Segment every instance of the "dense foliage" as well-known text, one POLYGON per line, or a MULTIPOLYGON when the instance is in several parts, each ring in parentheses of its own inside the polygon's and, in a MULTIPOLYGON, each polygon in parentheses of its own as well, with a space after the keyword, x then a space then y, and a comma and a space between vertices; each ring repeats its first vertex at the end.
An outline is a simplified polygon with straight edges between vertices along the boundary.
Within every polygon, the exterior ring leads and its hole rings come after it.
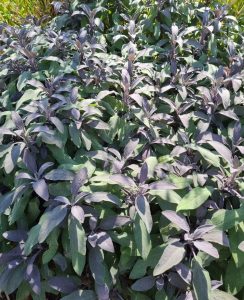
POLYGON ((25 18, 31 15, 31 16, 35 16, 36 18, 40 18, 45 16, 52 16, 54 12, 52 4, 52 0, 1 0, 0 5, 0 22, 5 22, 12 25, 15 24, 21 24, 25 18))
POLYGON ((0 289, 5 296, 15 300, 38 299, 84 300, 89 299, 175 300, 243 299, 244 265, 243 246, 244 218, 244 205, 243 159, 244 149, 243 32, 236 19, 228 13, 225 6, 216 6, 213 10, 198 3, 191 4, 184 1, 146 1, 142 0, 102 1, 83 4, 77 0, 69 7, 55 2, 55 9, 61 14, 44 27, 34 21, 21 27, 1 26, 0 79, 0 253, 0 289))

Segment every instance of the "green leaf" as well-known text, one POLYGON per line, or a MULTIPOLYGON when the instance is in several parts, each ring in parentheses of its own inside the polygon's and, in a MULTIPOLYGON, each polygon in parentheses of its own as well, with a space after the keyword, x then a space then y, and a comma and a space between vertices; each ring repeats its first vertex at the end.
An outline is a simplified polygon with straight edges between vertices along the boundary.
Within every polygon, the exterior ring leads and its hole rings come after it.
POLYGON ((61 298, 60 300, 97 300, 97 298, 94 292, 90 290, 78 290, 66 296, 61 298))
POLYGON ((193 287, 196 299, 197 300, 203 300, 210 299, 210 294, 211 284, 209 274, 206 270, 204 270, 202 266, 201 261, 198 257, 194 257, 192 261, 192 279, 193 287))
POLYGON ((40 93, 43 91, 40 89, 29 89, 27 90, 26 90, 21 98, 17 101, 16 106, 16 110, 18 110, 25 102, 30 101, 34 101, 38 99, 39 99, 40 93))
POLYGON ((64 169, 55 169, 53 170, 52 170, 45 175, 45 179, 53 181, 68 181, 73 180, 74 176, 74 173, 68 170, 64 169))
POLYGON ((229 233, 230 249, 232 256, 237 268, 239 268, 243 266, 244 264, 244 256, 242 251, 238 248, 240 243, 244 240, 244 222, 241 222, 241 223, 230 229, 228 233, 229 233))
POLYGON ((174 266, 180 263, 183 259, 185 255, 185 250, 183 244, 176 242, 177 243, 170 244, 166 247, 164 251, 155 268, 154 267, 153 275, 156 276, 162 274, 173 267, 174 266))
POLYGON ((138 213, 140 217, 144 223, 147 229, 148 233, 150 233, 152 229, 153 223, 152 217, 150 209, 150 206, 147 200, 143 195, 138 195, 135 201, 135 206, 138 213))
POLYGON ((184 196, 180 202, 177 207, 177 211, 186 210, 193 210, 201 206, 209 197, 212 193, 212 188, 210 187, 203 187, 205 188, 199 187, 195 187, 197 188, 194 188, 188 193, 184 196))
POLYGON ((45 241, 47 237, 51 232, 54 228, 55 228, 62 222, 65 217, 67 213, 67 207, 64 205, 59 205, 53 209, 44 213, 40 219, 39 223, 40 227, 40 233, 39 231, 38 241, 41 243, 45 241))
POLYGON ((213 153, 209 150, 197 145, 186 145, 186 148, 189 148, 198 151, 205 160, 212 165, 216 167, 220 167, 220 161, 219 156, 213 153))
POLYGON ((20 91, 25 87, 28 80, 31 79, 31 73, 30 71, 26 71, 22 73, 21 73, 18 79, 17 83, 17 87, 18 91, 20 91))
POLYGON ((78 220, 70 216, 69 220, 68 231, 69 229, 70 249, 70 253, 73 267, 76 273, 80 276, 83 271, 86 259, 86 235, 84 230, 82 226, 83 225, 78 222, 78 220))
POLYGON ((48 249, 43 253, 42 258, 42 263, 45 264, 49 263, 55 255, 57 252, 59 245, 58 240, 59 234, 59 230, 54 230, 49 236, 46 241, 46 242, 48 245, 48 249))
POLYGON ((229 229, 239 224, 239 223, 244 221, 244 206, 240 207, 242 208, 229 210, 221 209, 219 210, 213 214, 211 220, 212 224, 216 226, 217 229, 224 230, 224 231, 229 229))
POLYGON ((4 168, 6 173, 8 174, 12 172, 22 151, 24 147, 24 144, 20 143, 22 144, 16 144, 12 146, 10 151, 9 151, 5 157, 4 164, 4 168))
POLYGON ((173 183, 176 187, 178 189, 182 189, 187 188, 191 185, 192 181, 191 179, 184 177, 180 177, 174 174, 169 174, 168 178, 170 183, 173 183))
POLYGON ((132 279, 137 279, 142 277, 146 274, 148 266, 149 267, 154 268, 158 262, 163 253, 163 252, 166 247, 166 245, 159 245, 151 250, 148 256, 145 260, 141 259, 138 259, 134 265, 129 277, 132 279))
POLYGON ((172 298, 169 296, 167 296, 166 292, 163 290, 159 290, 161 291, 157 291, 155 296, 155 300, 169 300, 172 298))
POLYGON ((134 236, 137 247, 139 253, 143 259, 146 259, 151 249, 151 243, 150 236, 144 223, 138 214, 137 213, 135 218, 134 225, 134 236))
POLYGON ((3 194, 5 195, 0 195, 0 214, 4 213, 7 208, 12 204, 14 195, 14 192, 11 192, 7 193, 3 194))
POLYGON ((10 294, 14 292, 18 287, 21 283, 24 277, 25 277, 26 269, 26 264, 22 263, 16 267, 10 268, 12 267, 5 268, 5 270, 1 272, 0 277, 0 283, 1 291, 3 291, 7 294, 10 294))
POLYGON ((81 142, 80 133, 79 131, 73 122, 71 122, 69 126, 69 132, 72 142, 78 147, 76 148, 80 148, 81 146, 81 142))
POLYGON ((31 229, 29 233, 28 238, 25 244, 24 252, 28 255, 31 251, 32 247, 38 243, 38 242, 41 243, 45 241, 48 236, 52 231, 55 228, 62 222, 65 217, 67 213, 67 209, 66 205, 59 205, 53 209, 44 213, 41 217, 38 224, 31 229))
POLYGON ((175 191, 171 190, 150 190, 149 193, 150 195, 159 197, 161 199, 168 202, 178 204, 181 200, 181 198, 175 191))
POLYGON ((224 281, 225 289, 227 292, 233 295, 235 295, 243 288, 244 278, 244 265, 243 265, 240 267, 236 267, 236 265, 233 259, 231 259, 228 263, 227 267, 225 271, 224 281))

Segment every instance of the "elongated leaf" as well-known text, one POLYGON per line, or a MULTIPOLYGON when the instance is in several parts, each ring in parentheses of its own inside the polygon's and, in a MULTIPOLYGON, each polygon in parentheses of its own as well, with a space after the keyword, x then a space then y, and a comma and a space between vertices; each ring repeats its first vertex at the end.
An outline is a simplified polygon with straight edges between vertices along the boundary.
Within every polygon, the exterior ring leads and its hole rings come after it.
POLYGON ((238 209, 234 209, 230 210, 221 209, 214 213, 211 219, 212 224, 214 224, 215 225, 217 229, 223 230, 227 230, 233 227, 243 221, 244 221, 244 206, 242 206, 242 207, 238 209))
POLYGON ((64 276, 55 276, 57 277, 53 277, 48 280, 48 284, 53 288, 58 291, 65 293, 71 293, 78 289, 78 284, 71 278, 64 276))
POLYGON ((197 300, 200 300, 211 299, 210 296, 210 290, 211 286, 210 279, 209 275, 207 271, 203 269, 200 259, 199 260, 196 256, 192 261, 192 267, 193 283, 194 293, 197 300))
POLYGON ((64 133, 64 127, 62 122, 56 117, 50 117, 50 121, 53 123, 60 133, 64 133))
POLYGON ((44 176, 45 178, 45 179, 53 181, 69 181, 73 179, 74 177, 74 176, 73 172, 63 169, 56 169, 51 171, 44 176))
POLYGON ((143 291, 141 292, 149 290, 154 286, 155 282, 155 280, 153 276, 149 276, 142 278, 136 281, 131 287, 133 290, 138 291, 143 291))
POLYGON ((187 232, 191 231, 190 230, 189 226, 184 216, 176 213, 176 212, 168 210, 164 211, 163 210, 162 214, 173 223, 175 224, 182 229, 187 232))
POLYGON ((216 248, 210 243, 206 241, 202 241, 198 240, 199 241, 194 241, 193 243, 196 248, 216 258, 219 258, 219 254, 216 248))
POLYGON ((207 162, 216 167, 220 167, 220 161, 219 156, 213 153, 209 150, 197 145, 187 145, 187 147, 188 147, 199 152, 201 155, 207 162))
POLYGON ((180 263, 183 259, 185 255, 185 250, 183 244, 179 243, 172 243, 174 244, 169 244, 165 249, 162 255, 155 268, 154 267, 153 275, 156 276, 162 274, 173 267, 174 266, 180 263))
POLYGON ((197 208, 203 204, 209 197, 212 193, 212 189, 209 187, 203 187, 205 188, 199 187, 195 187, 197 188, 194 188, 188 193, 184 196, 180 202, 177 207, 177 211, 184 210, 192 210, 197 208))
POLYGON ((110 236, 105 232, 99 232, 97 235, 97 239, 96 243, 100 248, 109 252, 115 253, 114 252, 114 248, 112 240, 110 236))
POLYGON ((124 216, 111 216, 107 218, 102 220, 99 226, 101 229, 105 230, 109 230, 126 225, 130 223, 131 223, 132 220, 128 217, 124 216))
POLYGON ((209 144, 223 157, 226 161, 232 165, 233 160, 231 151, 224 145, 221 143, 217 141, 208 141, 208 145, 209 144))
POLYGON ((93 202, 97 202, 106 201, 113 203, 119 206, 121 205, 121 203, 117 196, 104 192, 94 192, 93 194, 89 194, 89 195, 85 197, 85 200, 93 202))
POLYGON ((71 211, 72 215, 81 223, 85 222, 84 221, 85 216, 84 213, 84 209, 83 211, 82 207, 75 205, 76 206, 72 206, 71 211))
POLYGON ((26 276, 27 280, 29 283, 32 289, 35 294, 40 295, 41 291, 41 282, 40 273, 38 267, 32 263, 28 265, 26 271, 26 276))
POLYGON ((87 180, 88 174, 87 175, 87 170, 86 168, 82 168, 75 176, 72 182, 71 188, 71 192, 73 195, 77 195, 80 188, 87 180))
POLYGON ((120 185, 123 187, 135 187, 135 183, 134 182, 131 178, 124 175, 118 174, 116 175, 114 175, 110 176, 111 180, 120 185))
POLYGON ((144 223, 139 216, 137 214, 134 223, 134 236, 137 247, 139 253, 143 259, 146 259, 151 249, 151 243, 150 236, 144 223))
POLYGON ((152 217, 149 204, 147 200, 143 195, 140 195, 136 197, 135 204, 136 209, 143 222, 145 223, 148 233, 150 233, 152 229, 153 223, 152 217))
POLYGON ((37 195, 39 196, 46 201, 49 199, 49 195, 48 186, 44 179, 41 179, 37 181, 32 184, 32 186, 37 195))
POLYGON ((97 298, 94 292, 95 291, 89 290, 78 290, 71 293, 71 294, 61 298, 60 300, 97 300, 97 298))
POLYGON ((163 181, 157 181, 159 182, 155 182, 150 184, 149 185, 150 190, 172 190, 176 189, 176 186, 174 184, 163 181))
POLYGON ((85 263, 86 251, 86 237, 85 232, 80 222, 74 218, 70 218, 69 221, 69 225, 68 229, 69 231, 70 247, 70 251, 72 263, 74 269, 77 274, 80 275, 83 271, 85 263))

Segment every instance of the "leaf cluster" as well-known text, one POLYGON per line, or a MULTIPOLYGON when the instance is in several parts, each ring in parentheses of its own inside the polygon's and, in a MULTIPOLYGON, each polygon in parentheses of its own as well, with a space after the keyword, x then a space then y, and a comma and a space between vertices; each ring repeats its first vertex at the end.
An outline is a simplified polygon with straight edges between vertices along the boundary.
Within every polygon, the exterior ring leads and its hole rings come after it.
POLYGON ((244 90, 243 29, 236 18, 229 14, 226 6, 208 7, 198 3, 189 3, 176 0, 162 1, 133 0, 88 2, 75 0, 71 5, 54 2, 54 7, 58 15, 44 27, 34 20, 20 27, 0 26, 0 216, 0 291, 16 300, 73 299, 117 299, 175 299, 179 300, 242 299, 244 295, 243 285, 244 263, 243 257, 244 186, 243 182, 244 126, 244 90))

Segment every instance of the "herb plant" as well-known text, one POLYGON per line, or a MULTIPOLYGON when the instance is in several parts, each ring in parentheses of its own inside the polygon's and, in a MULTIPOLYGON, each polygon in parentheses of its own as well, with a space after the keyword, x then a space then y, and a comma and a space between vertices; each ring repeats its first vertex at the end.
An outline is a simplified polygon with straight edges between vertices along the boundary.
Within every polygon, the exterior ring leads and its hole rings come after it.
POLYGON ((54 2, 54 8, 58 15, 43 27, 41 22, 34 19, 20 27, 0 26, 0 227, 0 287, 3 297, 19 300, 33 299, 92 300, 124 299, 159 300, 192 300, 243 299, 244 249, 244 205, 243 161, 244 147, 244 68, 243 51, 244 47, 243 28, 235 17, 229 14, 227 6, 216 5, 213 9, 202 3, 173 0, 161 1, 130 0, 89 2, 76 0, 70 4, 54 2))

